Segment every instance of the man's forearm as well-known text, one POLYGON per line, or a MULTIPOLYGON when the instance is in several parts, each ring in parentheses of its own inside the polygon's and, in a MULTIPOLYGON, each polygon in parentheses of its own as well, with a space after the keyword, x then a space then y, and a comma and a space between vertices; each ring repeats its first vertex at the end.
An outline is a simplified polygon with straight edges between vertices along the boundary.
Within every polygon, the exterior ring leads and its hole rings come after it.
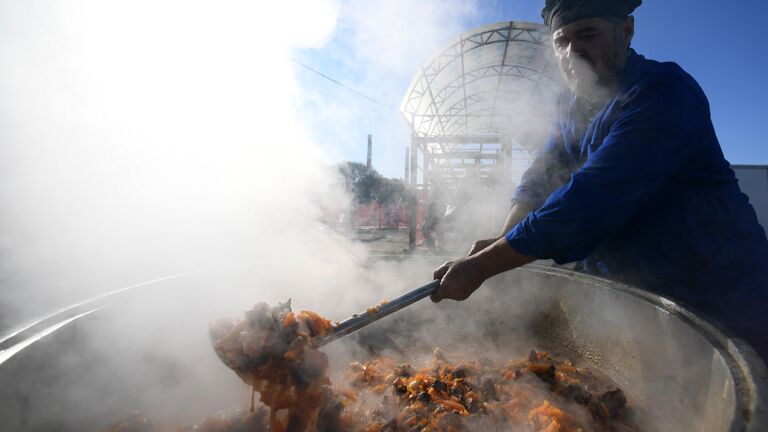
POLYGON ((475 261, 478 267, 486 279, 501 273, 521 266, 527 264, 536 260, 536 257, 524 255, 520 253, 509 245, 506 238, 502 237, 490 246, 470 258, 475 261))
POLYGON ((519 204, 515 204, 510 211, 500 234, 500 237, 502 237, 510 231, 532 211, 519 204))

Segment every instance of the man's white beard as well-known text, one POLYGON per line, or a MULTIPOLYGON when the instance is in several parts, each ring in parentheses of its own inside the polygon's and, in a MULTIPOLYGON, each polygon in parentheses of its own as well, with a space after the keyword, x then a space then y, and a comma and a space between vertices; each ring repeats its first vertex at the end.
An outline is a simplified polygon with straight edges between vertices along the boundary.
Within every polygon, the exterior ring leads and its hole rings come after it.
POLYGON ((599 77, 592 66, 586 60, 577 58, 572 61, 572 65, 569 71, 564 74, 569 87, 576 95, 581 96, 594 101, 601 101, 607 98, 610 93, 610 89, 599 82, 599 77))

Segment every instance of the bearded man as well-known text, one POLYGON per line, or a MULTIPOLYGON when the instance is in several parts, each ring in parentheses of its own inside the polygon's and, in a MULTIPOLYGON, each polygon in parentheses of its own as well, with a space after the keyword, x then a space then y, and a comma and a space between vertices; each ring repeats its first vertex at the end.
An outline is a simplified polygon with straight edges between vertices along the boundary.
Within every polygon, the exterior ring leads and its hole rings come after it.
POLYGON ((538 259, 551 259, 561 264, 582 261, 587 272, 632 284, 678 300, 711 317, 751 343, 765 358, 768 353, 768 241, 746 196, 740 191, 735 175, 723 155, 712 124, 707 98, 695 80, 676 64, 650 61, 629 48, 634 34, 634 12, 642 0, 547 0, 542 15, 552 32, 555 55, 569 89, 561 95, 551 138, 534 160, 516 192, 507 222, 499 238, 475 242, 469 256, 442 265, 433 275, 442 281, 432 301, 467 299, 487 278, 538 259))

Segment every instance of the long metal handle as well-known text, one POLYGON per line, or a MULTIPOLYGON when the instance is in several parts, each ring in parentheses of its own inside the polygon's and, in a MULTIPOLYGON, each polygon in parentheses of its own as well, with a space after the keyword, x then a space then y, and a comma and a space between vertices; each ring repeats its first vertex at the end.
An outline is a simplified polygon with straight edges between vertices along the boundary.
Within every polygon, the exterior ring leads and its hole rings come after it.
POLYGON ((385 303, 380 304, 377 311, 370 312, 366 311, 352 316, 336 325, 331 333, 317 342, 319 346, 324 345, 356 331, 366 326, 422 299, 430 295, 436 291, 440 283, 439 279, 402 295, 385 303))

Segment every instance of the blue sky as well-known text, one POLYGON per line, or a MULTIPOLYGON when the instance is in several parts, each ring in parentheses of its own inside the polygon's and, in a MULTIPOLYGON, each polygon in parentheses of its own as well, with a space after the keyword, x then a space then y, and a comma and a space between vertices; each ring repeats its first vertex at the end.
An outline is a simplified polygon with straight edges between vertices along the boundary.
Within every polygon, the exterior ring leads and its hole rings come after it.
MULTIPOLYGON (((303 120, 308 132, 329 154, 332 161, 346 160, 365 161, 366 134, 374 135, 374 167, 389 177, 402 177, 404 150, 409 140, 409 128, 397 110, 412 78, 418 70, 434 53, 460 33, 483 24, 512 20, 540 21, 541 0, 473 1, 443 0, 423 0, 418 3, 394 0, 389 2, 342 1, 335 31, 321 47, 295 52, 296 58, 393 108, 389 110, 366 100, 300 67, 295 69, 301 91, 298 95, 303 120)), ((768 85, 765 72, 768 66, 761 27, 768 12, 768 3, 756 0, 731 3, 685 0, 663 1, 647 1, 636 12, 636 36, 633 45, 637 51, 652 59, 676 62, 697 79, 709 98, 714 123, 726 157, 732 164, 768 164, 768 130, 763 126, 768 120, 768 85)))

